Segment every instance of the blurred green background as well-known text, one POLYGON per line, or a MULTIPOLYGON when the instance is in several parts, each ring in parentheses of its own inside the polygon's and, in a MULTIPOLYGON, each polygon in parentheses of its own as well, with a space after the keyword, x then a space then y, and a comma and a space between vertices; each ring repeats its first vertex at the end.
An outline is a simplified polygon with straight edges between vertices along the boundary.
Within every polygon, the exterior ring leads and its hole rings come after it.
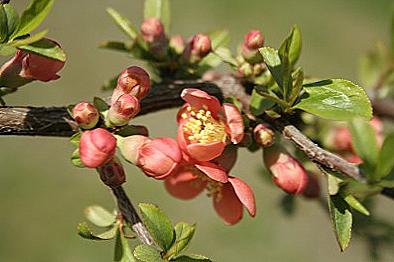
MULTIPOLYGON (((76 233, 76 225, 83 220, 83 209, 90 204, 100 204, 111 210, 114 206, 109 190, 101 185, 93 170, 73 168, 69 160, 73 148, 66 139, 34 137, 0 137, 0 144, 0 240, 0 261, 112 261, 113 243, 92 242, 81 239, 76 233)), ((297 200, 298 209, 294 217, 285 217, 278 205, 283 193, 262 179, 260 153, 252 154, 241 150, 238 164, 232 173, 248 182, 256 192, 258 212, 255 219, 250 219, 246 214, 242 222, 232 227, 224 226, 215 213, 208 198, 201 196, 193 201, 183 202, 172 198, 165 191, 161 183, 147 178, 132 166, 127 165, 128 181, 125 187, 135 202, 151 202, 159 205, 175 221, 197 222, 197 232, 189 251, 206 255, 220 261, 370 261, 365 243, 355 237, 346 253, 340 253, 326 214, 316 202, 297 200)), ((300 63, 308 74, 325 77, 340 77, 356 80, 356 69, 359 56, 371 47, 378 38, 388 42, 391 0, 356 0, 306 1, 278 0, 273 1, 257 0, 239 1, 233 0, 172 0, 172 31, 187 36, 197 32, 225 28, 231 32, 233 47, 249 29, 255 28, 263 30, 268 45, 278 46, 294 22, 300 25, 304 39, 304 48, 300 63)), ((137 24, 141 21, 143 0, 58 1, 43 26, 50 29, 50 36, 62 44, 68 55, 68 61, 59 80, 48 84, 34 83, 7 97, 6 102, 11 105, 65 105, 100 94, 100 85, 113 75, 135 62, 123 54, 98 49, 97 44, 102 40, 116 40, 124 38, 105 12, 105 7, 112 6, 137 24)), ((153 136, 176 136, 175 110, 169 110, 136 119, 134 123, 147 124, 153 136)), ((394 215, 393 203, 380 196, 377 215, 393 221, 394 215)), ((12 0, 20 12, 28 1, 12 0)), ((394 261, 393 253, 384 252, 382 261, 394 261)))

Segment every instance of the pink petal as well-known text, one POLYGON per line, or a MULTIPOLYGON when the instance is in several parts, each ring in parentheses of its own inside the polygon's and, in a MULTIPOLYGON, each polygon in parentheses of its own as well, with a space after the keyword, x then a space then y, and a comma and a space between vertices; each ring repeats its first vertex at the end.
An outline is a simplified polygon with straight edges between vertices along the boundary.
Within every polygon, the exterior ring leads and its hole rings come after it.
POLYGON ((236 144, 240 142, 241 142, 242 139, 244 135, 244 125, 242 117, 239 110, 238 109, 235 105, 228 103, 224 103, 223 106, 224 113, 226 118, 226 123, 229 129, 232 143, 236 144))
POLYGON ((213 205, 218 215, 223 219, 226 224, 230 225, 234 225, 242 219, 243 213, 243 208, 242 204, 238 198, 231 184, 229 183, 225 183, 222 188, 220 194, 213 197, 213 205))
POLYGON ((236 162, 237 158, 237 153, 238 147, 233 145, 227 145, 225 148, 224 152, 218 157, 210 161, 218 165, 223 168, 227 173, 232 169, 236 162))
POLYGON ((165 187, 168 192, 173 196, 177 198, 186 200, 191 199, 195 197, 203 191, 206 186, 207 182, 200 179, 194 175, 194 172, 199 172, 198 170, 192 171, 189 169, 182 167, 178 171, 168 177, 164 182, 165 187))
POLYGON ((228 180, 228 176, 224 169, 223 169, 219 166, 209 162, 200 162, 195 164, 195 167, 201 171, 205 174, 210 178, 214 180, 222 183, 226 183, 228 180))
POLYGON ((172 160, 176 162, 180 162, 182 158, 182 155, 179 147, 177 142, 173 139, 168 137, 163 137, 161 138, 157 138, 153 139, 150 143, 150 146, 156 148, 156 150, 160 151, 164 154, 171 158, 172 160))
POLYGON ((189 155, 193 158, 199 161, 208 161, 213 159, 219 156, 223 153, 225 147, 225 143, 218 141, 220 142, 215 142, 207 144, 194 143, 192 144, 187 145, 186 150, 189 155))
POLYGON ((189 103, 185 103, 179 110, 177 114, 177 122, 178 124, 182 122, 183 121, 185 120, 182 118, 182 114, 187 112, 187 107, 191 105, 187 104, 189 103))
POLYGON ((254 217, 256 213, 256 206, 254 194, 251 188, 245 182, 238 178, 234 177, 229 177, 228 179, 231 184, 232 185, 237 196, 241 202, 246 208, 251 216, 254 217))
POLYGON ((197 109, 201 109, 204 105, 208 107, 209 111, 211 111, 212 115, 215 117, 217 116, 217 112, 221 109, 221 105, 219 101, 216 97, 212 96, 201 90, 192 88, 188 88, 183 90, 181 94, 181 98, 191 105, 190 106, 197 109))

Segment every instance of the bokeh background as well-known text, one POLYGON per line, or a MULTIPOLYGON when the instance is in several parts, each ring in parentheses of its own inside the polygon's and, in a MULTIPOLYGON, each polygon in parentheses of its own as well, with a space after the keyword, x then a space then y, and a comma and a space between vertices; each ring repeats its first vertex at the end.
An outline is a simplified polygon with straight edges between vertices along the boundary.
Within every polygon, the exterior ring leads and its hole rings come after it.
MULTIPOLYGON (((76 225, 84 220, 83 209, 90 204, 99 204, 111 210, 114 206, 110 193, 98 180, 94 170, 80 169, 73 167, 69 160, 73 148, 66 139, 35 137, 0 137, 0 261, 112 261, 113 242, 92 242, 81 239, 76 233, 76 225)), ((206 255, 218 261, 371 261, 365 243, 354 237, 349 249, 343 255, 339 251, 328 218, 317 202, 297 200, 298 209, 293 217, 284 216, 278 205, 283 193, 261 178, 261 153, 252 154, 242 150, 234 174, 241 177, 251 185, 256 193, 258 210, 256 218, 252 220, 246 215, 242 222, 232 227, 224 226, 215 213, 209 200, 204 195, 188 203, 171 198, 165 191, 161 183, 147 178, 132 166, 127 165, 128 181, 125 187, 135 202, 151 202, 159 205, 175 221, 197 222, 197 232, 189 251, 206 255)), ((226 0, 172 0, 172 31, 188 36, 196 32, 225 28, 231 32, 232 48, 250 28, 258 28, 264 32, 267 44, 277 47, 294 22, 300 26, 303 34, 304 48, 300 63, 308 74, 323 77, 342 77, 357 81, 356 70, 359 57, 380 38, 388 42, 391 0, 336 0, 326 1, 304 0, 250 0, 246 1, 226 0)), ((112 6, 138 25, 142 17, 143 0, 111 0, 73 1, 57 0, 51 13, 42 27, 50 29, 50 36, 62 44, 68 55, 68 61, 59 80, 48 84, 34 83, 7 97, 9 105, 66 105, 101 94, 100 87, 103 82, 126 67, 137 62, 122 54, 98 49, 97 44, 103 40, 125 39, 106 14, 105 7, 112 6)), ((147 124, 153 136, 175 136, 175 110, 169 110, 136 119, 134 123, 147 124)), ((394 220, 393 203, 379 196, 379 203, 376 215, 394 220)), ((27 4, 27 0, 12 0, 20 12, 27 4)), ((384 251, 382 261, 394 261, 393 253, 384 251)))

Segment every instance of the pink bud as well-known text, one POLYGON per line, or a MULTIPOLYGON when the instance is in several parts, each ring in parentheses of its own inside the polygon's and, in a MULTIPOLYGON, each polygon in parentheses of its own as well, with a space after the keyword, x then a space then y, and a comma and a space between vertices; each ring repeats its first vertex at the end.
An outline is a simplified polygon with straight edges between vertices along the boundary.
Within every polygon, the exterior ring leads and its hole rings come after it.
POLYGON ((180 54, 184 51, 185 47, 185 43, 183 37, 179 35, 176 35, 172 37, 171 36, 169 44, 170 48, 174 51, 175 54, 180 54))
POLYGON ((112 96, 112 103, 124 93, 129 94, 141 99, 147 95, 150 89, 150 78, 147 72, 143 69, 139 67, 135 66, 131 66, 122 72, 118 78, 117 85, 112 96))
POLYGON ((258 30, 253 30, 244 36, 244 45, 249 49, 255 50, 260 48, 262 47, 264 43, 264 39, 260 31, 258 30))
POLYGON ((99 119, 99 114, 97 110, 91 103, 87 102, 81 102, 74 106, 72 113, 73 117, 77 123, 81 128, 88 129, 95 127, 99 119))
POLYGON ((254 132, 254 134, 256 142, 261 146, 263 147, 267 147, 271 146, 274 142, 275 140, 274 131, 266 124, 259 124, 255 127, 254 132))
POLYGON ((300 194, 304 191, 308 181, 308 177, 303 165, 290 155, 282 148, 274 147, 270 147, 264 150, 264 161, 267 169, 271 172, 273 176, 273 180, 276 185, 286 192, 290 194, 300 194))
POLYGON ((320 189, 319 179, 318 179, 317 175, 308 173, 308 181, 305 189, 303 193, 302 193, 304 197, 309 198, 318 198, 320 195, 321 190, 320 189))
POLYGON ((111 161, 97 168, 97 170, 103 183, 108 186, 112 188, 114 188, 118 187, 123 184, 126 180, 125 176, 125 172, 121 163, 118 159, 114 158, 111 161))
POLYGON ((83 164, 87 167, 92 168, 96 168, 106 163, 113 158, 116 148, 116 139, 111 133, 106 130, 102 128, 95 129, 83 132, 80 141, 79 148, 80 158, 83 164))
POLYGON ((144 144, 139 148, 138 153, 137 160, 137 164, 147 175, 157 179, 163 179, 171 174, 175 170, 182 159, 182 155, 179 147, 177 143, 174 139, 168 138, 158 138, 150 141, 144 144))
POLYGON ((208 55, 211 50, 211 42, 210 38, 206 35, 202 34, 198 34, 194 36, 193 36, 191 40, 188 44, 184 51, 183 55, 183 59, 187 62, 192 64, 198 62, 207 55, 208 55))
POLYGON ((110 123, 115 126, 122 126, 128 124, 128 123, 135 115, 139 113, 140 109, 140 105, 138 99, 134 96, 127 94, 122 94, 118 99, 113 102, 108 112, 107 116, 110 123))
POLYGON ((152 140, 147 137, 142 135, 132 135, 119 140, 119 148, 123 157, 128 161, 135 165, 137 164, 138 152, 141 147, 146 143, 152 140))
POLYGON ((149 43, 151 43, 158 40, 158 39, 165 38, 164 29, 164 27, 160 19, 156 18, 149 18, 145 19, 141 26, 141 32, 145 41, 149 43))
POLYGON ((245 77, 247 78, 252 76, 253 74, 253 69, 252 65, 246 62, 244 63, 238 68, 238 72, 240 76, 241 77, 245 77))

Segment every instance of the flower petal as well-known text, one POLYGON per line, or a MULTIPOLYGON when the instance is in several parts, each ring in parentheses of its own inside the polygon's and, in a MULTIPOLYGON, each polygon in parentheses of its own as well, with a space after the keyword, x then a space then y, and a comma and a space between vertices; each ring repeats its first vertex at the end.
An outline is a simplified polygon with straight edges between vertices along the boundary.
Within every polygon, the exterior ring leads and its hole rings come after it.
POLYGON ((225 143, 218 141, 220 142, 215 142, 207 144, 202 144, 198 143, 190 144, 186 146, 186 152, 193 158, 199 161, 208 161, 213 159, 219 156, 223 153, 225 147, 225 143))
POLYGON ((228 103, 224 103, 223 106, 224 113, 226 118, 226 123, 228 127, 230 132, 230 136, 232 143, 236 144, 240 142, 241 142, 242 139, 244 135, 244 125, 243 120, 241 114, 236 106, 232 104, 228 103))
POLYGON ((243 208, 242 204, 238 198, 231 184, 227 183, 223 185, 220 194, 213 197, 213 204, 214 208, 219 216, 223 219, 226 224, 230 225, 234 225, 242 219, 243 213, 243 208))
POLYGON ((214 180, 222 183, 226 183, 228 180, 228 176, 225 170, 219 166, 213 163, 207 162, 200 162, 195 164, 195 167, 201 171, 210 178, 214 180))
POLYGON ((219 101, 216 97, 212 96, 201 90, 192 88, 187 88, 182 91, 181 96, 182 99, 189 103, 192 108, 201 109, 204 105, 208 107, 209 111, 211 111, 212 115, 216 117, 218 112, 221 108, 221 105, 219 101))
POLYGON ((164 182, 165 187, 168 192, 173 196, 177 198, 186 200, 191 199, 195 197, 203 191, 206 186, 207 182, 200 179, 195 175, 195 172, 201 172, 197 170, 193 171, 189 169, 188 170, 185 166, 181 166, 178 171, 166 178, 164 182))
POLYGON ((246 208, 251 216, 254 217, 256 213, 256 206, 254 194, 251 188, 245 182, 238 178, 234 177, 229 177, 228 179, 231 184, 232 185, 237 196, 241 202, 246 208))

